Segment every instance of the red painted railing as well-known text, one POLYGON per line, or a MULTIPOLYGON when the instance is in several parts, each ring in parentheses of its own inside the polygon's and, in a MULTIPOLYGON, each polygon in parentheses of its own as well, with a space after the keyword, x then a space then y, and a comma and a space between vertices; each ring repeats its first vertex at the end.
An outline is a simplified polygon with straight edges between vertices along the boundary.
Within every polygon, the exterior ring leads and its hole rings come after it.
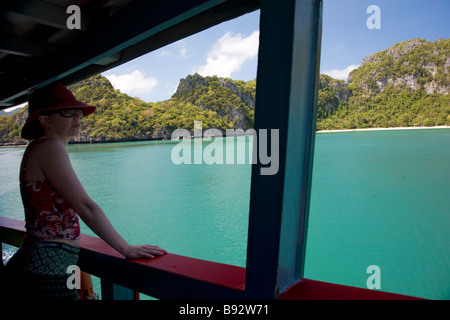
MULTIPOLYGON (((258 297, 249 297, 245 290, 246 268, 197 259, 173 254, 169 254, 149 260, 145 259, 127 260, 103 241, 98 238, 82 234, 80 253, 78 264, 81 270, 88 272, 100 278, 102 283, 102 295, 104 299, 133 299, 137 291, 161 299, 253 299, 258 297)), ((381 299, 385 300, 416 299, 412 297, 372 290, 358 288, 306 279, 303 279, 273 299, 292 300, 340 299, 368 299, 372 300, 381 299)), ((15 246, 20 246, 24 233, 24 222, 3 217, 0 217, 0 243, 6 243, 15 246)))
POLYGON ((303 279, 289 288, 277 298, 284 300, 422 300, 422 299, 404 295, 397 294, 374 290, 365 289, 354 287, 330 283, 307 279, 303 279))

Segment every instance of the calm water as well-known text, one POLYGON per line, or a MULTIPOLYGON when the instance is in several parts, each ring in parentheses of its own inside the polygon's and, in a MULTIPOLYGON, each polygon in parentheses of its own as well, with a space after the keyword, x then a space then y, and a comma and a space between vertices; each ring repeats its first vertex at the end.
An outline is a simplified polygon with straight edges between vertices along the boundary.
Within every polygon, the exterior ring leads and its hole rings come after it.
MULTIPOLYGON (((380 268, 382 290, 435 299, 450 299, 450 129, 434 130, 406 130, 363 132, 325 133, 317 134, 308 236, 305 277, 314 279, 366 288, 367 272, 367 266, 376 265, 380 268)), ((92 198, 102 207, 118 230, 132 244, 144 243, 157 244, 173 253, 245 267, 251 171, 250 164, 218 165, 174 165, 171 160, 171 151, 176 144, 164 142, 140 142, 132 143, 82 145, 68 147, 72 163, 81 181, 92 198)), ((0 215, 23 220, 23 213, 17 181, 19 164, 25 148, 0 148, 0 215)), ((235 144, 248 144, 248 139, 241 138, 235 144)), ((93 234, 83 225, 82 233, 93 234)))

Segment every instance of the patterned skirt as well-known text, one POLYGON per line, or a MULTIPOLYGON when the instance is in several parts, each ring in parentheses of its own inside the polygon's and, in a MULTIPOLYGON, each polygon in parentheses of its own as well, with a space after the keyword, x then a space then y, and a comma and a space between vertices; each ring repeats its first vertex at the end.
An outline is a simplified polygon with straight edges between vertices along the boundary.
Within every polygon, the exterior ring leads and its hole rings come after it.
POLYGON ((68 280, 72 273, 68 267, 77 263, 78 259, 79 248, 73 247, 65 244, 53 242, 37 242, 23 245, 9 261, 2 272, 3 281, 6 286, 1 290, 6 299, 57 299, 70 300, 77 299, 78 295, 76 289, 71 289, 67 284, 68 280))

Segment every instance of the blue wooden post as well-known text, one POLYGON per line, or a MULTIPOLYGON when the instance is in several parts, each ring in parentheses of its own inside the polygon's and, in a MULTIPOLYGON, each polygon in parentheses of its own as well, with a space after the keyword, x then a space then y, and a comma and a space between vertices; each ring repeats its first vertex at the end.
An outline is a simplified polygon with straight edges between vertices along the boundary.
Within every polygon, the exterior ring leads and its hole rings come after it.
POLYGON ((132 290, 133 289, 126 288, 116 284, 105 279, 101 279, 102 300, 136 300, 137 296, 137 295, 136 291, 132 290))
POLYGON ((285 0, 281 1, 261 0, 260 34, 255 115, 255 128, 259 133, 259 129, 279 130, 279 141, 270 141, 279 145, 279 171, 274 175, 261 175, 261 168, 265 166, 259 162, 252 169, 252 179, 248 241, 246 289, 250 297, 271 299, 301 278, 305 253, 306 235, 315 130, 315 125, 317 106, 316 98, 320 56, 322 0, 285 0))

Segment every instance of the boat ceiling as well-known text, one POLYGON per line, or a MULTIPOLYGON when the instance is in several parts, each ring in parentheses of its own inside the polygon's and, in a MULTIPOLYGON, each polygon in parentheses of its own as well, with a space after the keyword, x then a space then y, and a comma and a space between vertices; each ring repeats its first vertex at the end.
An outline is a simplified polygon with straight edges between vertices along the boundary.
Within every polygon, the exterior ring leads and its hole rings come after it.
POLYGON ((1 0, 0 5, 0 110, 26 102, 28 93, 32 90, 43 86, 57 80, 67 85, 112 68, 171 43, 224 21, 234 18, 259 8, 259 0, 1 0), (73 22, 77 22, 80 16, 80 28, 69 29, 73 22), (70 5, 76 5, 79 9, 78 17, 76 11, 68 10, 70 5))

